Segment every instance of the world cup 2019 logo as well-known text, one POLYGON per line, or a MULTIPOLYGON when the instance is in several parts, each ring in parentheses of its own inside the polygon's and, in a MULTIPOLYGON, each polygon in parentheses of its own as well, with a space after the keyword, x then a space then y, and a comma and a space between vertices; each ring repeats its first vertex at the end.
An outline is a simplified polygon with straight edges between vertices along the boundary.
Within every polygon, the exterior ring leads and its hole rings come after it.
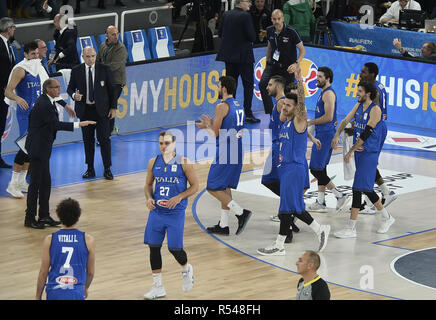
POLYGON ((13 113, 11 112, 11 108, 8 108, 8 114, 7 114, 5 130, 2 136, 1 137, 1 142, 2 142, 6 139, 10 132, 12 127, 13 119, 13 113))
MULTIPOLYGON (((317 74, 318 68, 316 64, 312 61, 308 59, 304 59, 300 64, 302 70, 302 74, 305 90, 305 96, 310 97, 314 95, 318 90, 317 83, 317 74)), ((254 70, 254 94, 258 100, 262 100, 260 90, 259 83, 261 79, 262 74, 266 66, 266 57, 262 57, 255 65, 254 70)))

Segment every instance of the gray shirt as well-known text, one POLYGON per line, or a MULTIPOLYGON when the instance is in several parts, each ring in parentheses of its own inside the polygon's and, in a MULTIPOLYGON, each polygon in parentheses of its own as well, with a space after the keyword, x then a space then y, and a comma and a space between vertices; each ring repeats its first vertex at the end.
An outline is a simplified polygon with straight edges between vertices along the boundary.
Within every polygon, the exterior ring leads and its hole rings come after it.
POLYGON ((330 300, 330 292, 327 283, 319 276, 311 281, 305 284, 303 278, 300 279, 297 286, 297 291, 296 300, 330 300))

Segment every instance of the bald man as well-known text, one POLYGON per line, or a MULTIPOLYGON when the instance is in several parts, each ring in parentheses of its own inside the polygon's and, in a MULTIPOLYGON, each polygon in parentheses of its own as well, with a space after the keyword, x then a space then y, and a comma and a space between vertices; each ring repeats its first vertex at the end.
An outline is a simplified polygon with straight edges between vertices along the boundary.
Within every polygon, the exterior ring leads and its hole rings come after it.
MULTIPOLYGON (((111 25, 107 27, 106 32, 106 41, 101 44, 97 56, 97 62, 100 62, 109 66, 113 74, 114 82, 114 96, 116 100, 120 97, 122 90, 126 83, 126 62, 128 55, 127 51, 123 43, 119 41, 119 32, 116 27, 111 25)), ((112 132, 114 128, 114 123, 115 118, 110 120, 110 132, 112 132)))
POLYGON ((100 146, 104 169, 104 177, 108 180, 112 180, 113 176, 110 169, 111 165, 110 124, 110 119, 114 119, 117 108, 116 99, 114 95, 114 82, 112 72, 107 65, 97 62, 95 49, 91 47, 84 47, 82 55, 85 62, 73 68, 71 74, 71 78, 67 90, 68 94, 75 100, 75 110, 78 117, 82 120, 89 120, 96 121, 96 125, 82 128, 83 139, 85 150, 86 163, 88 167, 86 172, 81 176, 85 179, 92 178, 96 176, 94 168, 95 139, 95 131, 97 132, 97 136, 100 146))

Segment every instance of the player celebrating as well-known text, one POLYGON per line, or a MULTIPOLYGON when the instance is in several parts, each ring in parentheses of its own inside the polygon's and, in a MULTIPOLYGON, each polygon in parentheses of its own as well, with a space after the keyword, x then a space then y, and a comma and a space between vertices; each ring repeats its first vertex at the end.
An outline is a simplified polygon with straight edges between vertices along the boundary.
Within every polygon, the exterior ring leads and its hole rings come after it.
POLYGON ((193 266, 187 262, 187 255, 183 248, 183 240, 185 213, 189 197, 196 193, 198 189, 198 181, 192 164, 184 157, 175 153, 175 138, 171 132, 165 130, 159 134, 159 147, 161 154, 149 161, 147 169, 147 176, 144 189, 147 207, 150 211, 144 235, 144 243, 150 247, 150 261, 153 279, 153 288, 144 295, 144 299, 154 299, 166 296, 166 292, 162 282, 161 272, 162 266, 161 248, 166 232, 168 243, 168 249, 182 267, 182 290, 189 291, 193 286, 193 266), (187 189, 187 181, 191 185, 187 189))

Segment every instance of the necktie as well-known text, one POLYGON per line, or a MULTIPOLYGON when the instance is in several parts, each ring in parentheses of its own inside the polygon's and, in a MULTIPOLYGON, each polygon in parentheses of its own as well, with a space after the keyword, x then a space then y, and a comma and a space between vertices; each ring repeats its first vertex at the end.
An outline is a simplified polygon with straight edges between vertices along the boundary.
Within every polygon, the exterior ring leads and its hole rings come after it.
POLYGON ((9 44, 7 45, 8 49, 9 59, 11 64, 14 64, 14 57, 13 55, 11 46, 9 44))
POLYGON ((90 102, 94 102, 94 89, 93 82, 92 71, 91 67, 89 67, 88 78, 89 78, 88 85, 89 85, 88 89, 89 99, 90 102))

